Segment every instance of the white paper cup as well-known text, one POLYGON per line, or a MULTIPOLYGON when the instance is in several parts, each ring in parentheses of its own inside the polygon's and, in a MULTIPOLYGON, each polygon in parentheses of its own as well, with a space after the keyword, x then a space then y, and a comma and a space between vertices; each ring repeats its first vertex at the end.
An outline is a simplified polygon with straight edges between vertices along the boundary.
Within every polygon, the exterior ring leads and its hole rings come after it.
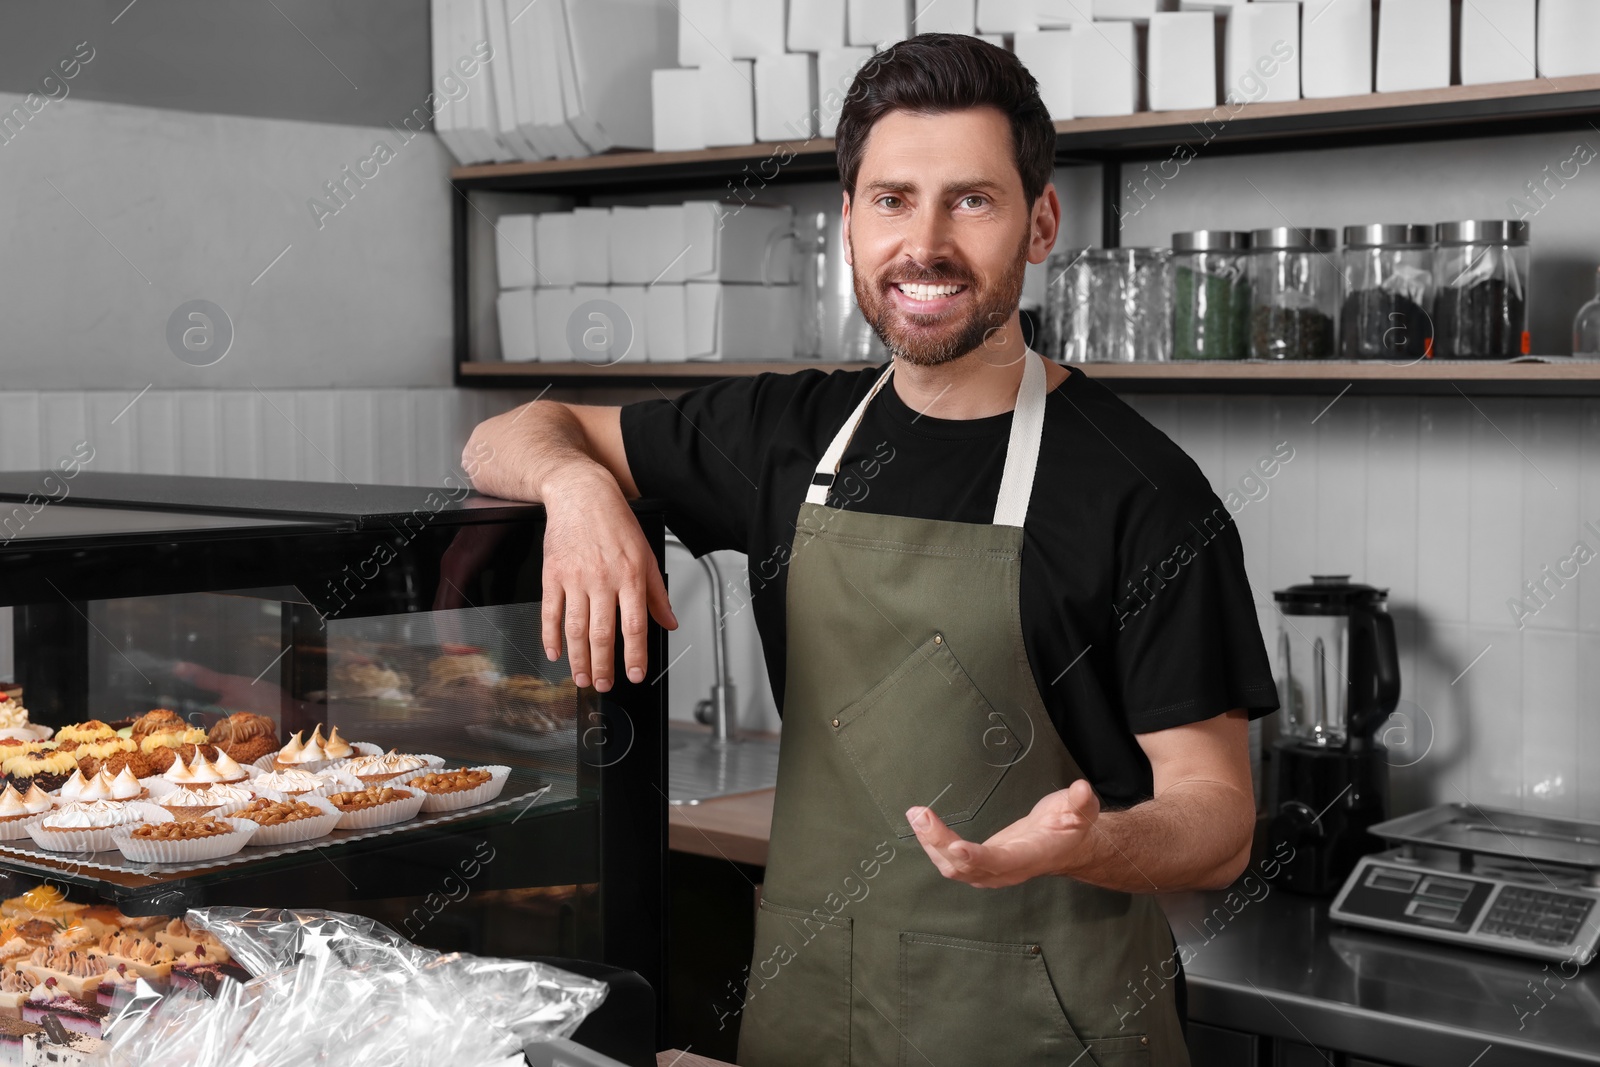
POLYGON ((44 811, 16 819, 0 822, 0 841, 9 841, 18 840, 30 836, 28 828, 32 823, 40 821, 55 809, 51 808, 44 811))
POLYGON ((119 827, 113 835, 114 846, 129 860, 134 862, 181 863, 215 859, 235 854, 249 842, 260 828, 255 822, 238 819, 223 819, 234 827, 234 832, 189 840, 148 840, 131 837, 134 827, 119 827))
MULTIPOLYGON (((491 765, 471 769, 490 771, 490 780, 476 787, 458 792, 439 794, 427 794, 420 811, 431 813, 454 811, 486 803, 496 798, 503 790, 510 772, 510 767, 491 765)), ((421 792, 416 786, 412 785, 413 790, 421 792)))
MULTIPOLYGON (((113 835, 117 832, 138 825, 137 821, 110 827, 76 830, 49 830, 43 824, 45 819, 41 818, 28 824, 28 834, 40 847, 51 851, 74 852, 89 852, 104 851, 114 848, 113 835)), ((140 801, 127 802, 130 807, 136 808, 142 821, 169 821, 172 817, 168 812, 154 805, 140 801)))
MULTIPOLYGON (((315 839, 325 836, 333 830, 344 814, 323 797, 303 794, 294 796, 263 790, 257 795, 273 801, 284 801, 295 800, 309 804, 322 810, 323 815, 270 826, 260 826, 249 844, 273 847, 315 839)), ((253 821, 241 817, 239 821, 253 821)))
POLYGON ((406 790, 409 796, 389 803, 349 812, 341 812, 341 817, 336 825, 336 829, 365 829, 390 825, 408 820, 416 816, 426 798, 420 791, 406 790))

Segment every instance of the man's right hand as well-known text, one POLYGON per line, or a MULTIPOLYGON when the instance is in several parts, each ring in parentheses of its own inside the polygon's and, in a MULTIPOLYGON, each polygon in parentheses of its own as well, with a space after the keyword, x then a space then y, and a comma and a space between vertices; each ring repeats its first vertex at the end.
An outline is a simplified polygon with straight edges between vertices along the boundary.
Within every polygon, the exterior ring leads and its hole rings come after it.
POLYGON ((619 614, 625 672, 632 682, 643 682, 647 668, 647 614, 668 630, 678 626, 653 552, 626 500, 639 494, 627 465, 618 407, 577 407, 544 400, 492 418, 477 426, 463 454, 463 465, 479 492, 544 503, 547 511, 541 619, 542 641, 548 658, 558 659, 565 643, 575 684, 605 692, 612 688, 619 614))
POLYGON ((647 613, 669 630, 677 626, 654 554, 615 480, 599 469, 592 472, 576 472, 551 486, 543 565, 542 633, 547 656, 553 660, 560 657, 564 636, 574 682, 581 687, 591 684, 601 693, 611 689, 618 620, 623 644, 624 667, 630 682, 643 682, 647 666, 647 613))

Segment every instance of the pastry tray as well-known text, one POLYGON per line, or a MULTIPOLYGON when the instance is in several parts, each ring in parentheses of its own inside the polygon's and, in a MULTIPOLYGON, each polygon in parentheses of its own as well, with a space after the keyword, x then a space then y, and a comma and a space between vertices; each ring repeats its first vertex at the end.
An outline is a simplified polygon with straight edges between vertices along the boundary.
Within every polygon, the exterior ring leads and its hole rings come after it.
POLYGON ((1459 803, 1442 804, 1374 825, 1371 832, 1393 843, 1500 858, 1522 863, 1545 863, 1600 871, 1600 824, 1459 803))
POLYGON ((543 799, 547 804, 563 799, 562 795, 547 798, 552 785, 524 782, 522 790, 514 790, 516 773, 508 784, 508 793, 486 803, 458 810, 431 814, 425 813, 395 824, 365 829, 335 830, 320 838, 277 846, 247 846, 234 855, 190 862, 162 864, 130 861, 115 849, 90 853, 75 853, 46 850, 28 839, 0 843, 0 860, 20 863, 34 869, 59 874, 64 865, 159 878, 165 876, 239 865, 376 838, 406 834, 421 830, 450 825, 488 813, 514 807, 522 810, 510 821, 515 821, 543 799))

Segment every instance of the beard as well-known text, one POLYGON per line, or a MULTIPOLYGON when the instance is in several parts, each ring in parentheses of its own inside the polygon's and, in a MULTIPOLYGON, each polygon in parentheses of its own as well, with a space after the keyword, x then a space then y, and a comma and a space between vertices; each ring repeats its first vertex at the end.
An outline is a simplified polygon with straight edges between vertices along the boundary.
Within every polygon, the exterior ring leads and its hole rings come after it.
MULTIPOLYGON (((870 280, 856 271, 852 287, 865 319, 895 358, 917 366, 935 366, 958 359, 982 346, 992 332, 1005 326, 1018 307, 1024 282, 1029 235, 1025 233, 1011 267, 998 278, 983 277, 954 262, 941 262, 927 268, 911 268, 891 263, 870 280), (964 285, 971 296, 966 313, 951 317, 903 313, 888 292, 890 276, 897 281, 964 285)), ((852 243, 852 260, 856 260, 852 243)))

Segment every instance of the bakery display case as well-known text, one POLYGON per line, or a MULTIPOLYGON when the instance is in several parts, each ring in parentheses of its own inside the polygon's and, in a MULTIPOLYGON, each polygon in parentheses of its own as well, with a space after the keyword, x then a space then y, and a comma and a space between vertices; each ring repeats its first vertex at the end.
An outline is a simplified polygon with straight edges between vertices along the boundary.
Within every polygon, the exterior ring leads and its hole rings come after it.
MULTIPOLYGON (((94 915, 90 933, 148 953, 163 934, 177 958, 197 947, 194 932, 169 925, 194 907, 313 908, 369 916, 425 948, 503 957, 582 960, 633 971, 662 992, 666 835, 663 677, 618 685, 606 695, 573 687, 565 661, 548 661, 540 639, 543 509, 475 496, 460 482, 433 489, 92 473, 82 470, 0 474, 0 899, 0 1046, 6 1042, 7 942, 22 923, 94 915)), ((635 514, 660 560, 664 532, 660 513, 641 503, 635 514)), ((664 635, 652 622, 647 638, 651 664, 663 663, 664 635)), ((49 931, 41 964, 67 966, 49 931)))

